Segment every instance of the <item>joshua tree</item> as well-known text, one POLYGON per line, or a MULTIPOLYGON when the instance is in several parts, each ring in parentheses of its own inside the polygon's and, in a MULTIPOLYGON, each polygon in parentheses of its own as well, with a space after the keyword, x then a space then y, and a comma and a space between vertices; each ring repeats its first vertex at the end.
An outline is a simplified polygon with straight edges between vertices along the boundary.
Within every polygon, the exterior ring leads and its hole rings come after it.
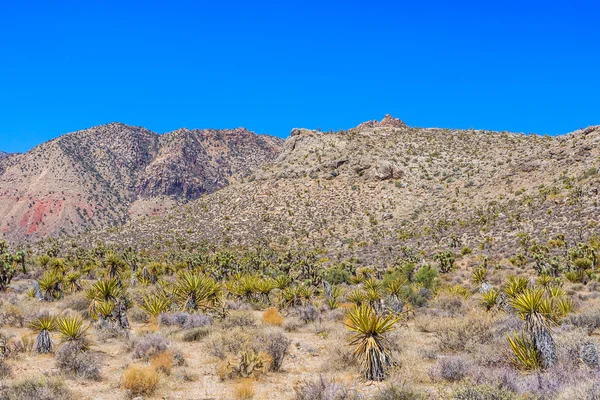
POLYGON ((49 332, 53 331, 56 327, 56 321, 55 317, 47 313, 45 313, 33 320, 29 325, 32 330, 37 333, 37 337, 35 343, 35 348, 38 353, 49 353, 53 351, 53 346, 51 338, 49 332))
POLYGON ((15 256, 15 262, 21 264, 22 271, 23 275, 27 273, 26 268, 26 255, 25 251, 21 250, 18 250, 15 256))
POLYGON ((386 348, 386 340, 385 335, 394 329, 394 324, 398 321, 393 316, 389 315, 385 317, 378 315, 373 308, 366 304, 353 308, 348 315, 349 322, 346 325, 348 329, 354 333, 350 341, 351 345, 356 346, 353 355, 360 363, 366 380, 380 381, 384 379, 387 373, 387 369, 393 365, 391 354, 386 348))

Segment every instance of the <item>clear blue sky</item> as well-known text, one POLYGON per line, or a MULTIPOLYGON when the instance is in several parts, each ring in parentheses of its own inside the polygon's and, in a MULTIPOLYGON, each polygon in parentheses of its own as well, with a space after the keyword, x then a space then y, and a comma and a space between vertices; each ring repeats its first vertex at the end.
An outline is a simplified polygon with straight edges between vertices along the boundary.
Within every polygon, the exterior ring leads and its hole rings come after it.
POLYGON ((93 0, 71 1, 0 1, 0 150, 22 151, 63 133, 113 121, 142 126, 161 133, 181 127, 245 127, 258 132, 286 136, 293 127, 346 129, 368 119, 380 119, 388 112, 414 126, 469 127, 522 132, 563 133, 600 122, 600 8, 597 1, 349 1, 153 1, 93 0))

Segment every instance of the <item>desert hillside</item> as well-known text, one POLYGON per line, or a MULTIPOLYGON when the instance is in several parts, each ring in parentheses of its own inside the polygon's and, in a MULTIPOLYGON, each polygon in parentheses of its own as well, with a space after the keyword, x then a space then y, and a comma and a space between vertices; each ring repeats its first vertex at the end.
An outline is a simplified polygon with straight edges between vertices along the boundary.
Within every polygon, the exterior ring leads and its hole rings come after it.
POLYGON ((114 123, 67 134, 38 146, 23 154, 12 154, 0 158, 0 230, 4 238, 13 243, 29 243, 63 234, 77 234, 89 229, 120 225, 139 214, 156 214, 176 203, 195 199, 226 185, 276 157, 282 141, 274 137, 256 134, 242 128, 230 130, 194 130, 182 129, 160 135, 143 128, 114 123))
POLYGON ((369 262, 395 257, 402 248, 411 247, 431 253, 444 248, 484 248, 493 255, 505 257, 516 244, 518 234, 526 234, 539 241, 561 234, 571 243, 582 239, 583 232, 595 231, 600 214, 598 200, 600 156, 600 127, 592 127, 556 137, 476 130, 461 130, 409 127, 400 120, 387 116, 381 121, 369 121, 347 131, 323 132, 294 128, 275 161, 264 165, 245 178, 185 205, 171 209, 164 215, 133 220, 120 227, 86 236, 120 245, 169 250, 181 245, 208 242, 233 247, 269 244, 276 248, 301 247, 326 249, 331 255, 356 256, 369 262))

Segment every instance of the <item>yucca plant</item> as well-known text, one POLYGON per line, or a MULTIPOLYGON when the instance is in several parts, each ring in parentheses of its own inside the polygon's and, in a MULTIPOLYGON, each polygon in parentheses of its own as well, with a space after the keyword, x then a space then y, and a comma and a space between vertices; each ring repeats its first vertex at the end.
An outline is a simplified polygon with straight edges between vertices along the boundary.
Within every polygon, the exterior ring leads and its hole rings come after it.
POLYGON ((295 306, 301 304, 301 300, 300 291, 301 291, 300 286, 294 285, 285 288, 282 292, 283 305, 291 306, 295 306))
POLYGON ((348 294, 347 299, 351 302, 358 306, 362 305, 362 303, 366 301, 366 294, 363 290, 359 289, 354 289, 348 294))
POLYGON ((331 291, 329 296, 327 296, 327 303, 328 307, 332 310, 338 308, 339 304, 338 300, 342 296, 343 292, 342 288, 336 285, 332 285, 331 287, 331 291))
POLYGON ((278 289, 283 290, 290 285, 291 281, 291 277, 287 275, 281 275, 275 278, 275 287, 278 289))
POLYGON ((507 277, 507 283, 504 290, 505 294, 514 299, 518 295, 524 292, 527 288, 529 284, 528 280, 523 277, 511 276, 507 277))
POLYGON ((463 286, 459 285, 453 285, 445 288, 445 292, 451 295, 458 296, 463 298, 466 300, 470 299, 471 293, 468 289, 463 286))
POLYGON ((387 348, 386 334, 393 330, 397 319, 390 315, 385 317, 378 315, 373 308, 365 304, 355 307, 349 311, 346 326, 350 331, 354 332, 350 340, 350 345, 356 346, 353 355, 359 362, 363 370, 364 375, 366 380, 381 381, 386 377, 388 368, 393 365, 391 354, 387 348))
POLYGON ((160 314, 169 310, 170 304, 170 299, 164 295, 158 294, 151 294, 144 297, 142 303, 139 304, 140 308, 146 312, 151 319, 151 320, 155 320, 160 314))
POLYGON ((491 311, 493 309, 498 305, 499 299, 500 294, 498 290, 494 288, 493 288, 485 292, 482 293, 482 297, 481 304, 485 307, 487 311, 491 311))
POLYGON ((47 313, 45 313, 31 321, 29 324, 30 329, 34 331, 37 335, 35 343, 35 348, 38 353, 48 353, 52 352, 53 348, 53 344, 50 336, 50 332, 56 329, 56 321, 55 317, 47 313))
POLYGON ((534 370, 542 368, 542 363, 537 350, 529 338, 524 335, 515 332, 512 336, 507 334, 507 337, 512 353, 509 357, 512 363, 518 368, 524 370, 534 370))
POLYGON ((402 291, 403 286, 407 283, 407 279, 405 278, 398 278, 388 282, 385 286, 385 289, 387 293, 397 299, 399 299, 402 291))
POLYGON ((189 271, 180 274, 175 286, 174 295, 179 302, 181 309, 189 311, 210 310, 215 308, 221 298, 222 290, 221 285, 211 278, 200 275, 189 271))
POLYGON ((76 315, 59 317, 56 322, 57 328, 61 335, 63 343, 71 343, 75 344, 83 351, 88 350, 91 344, 87 336, 88 326, 84 328, 82 318, 76 315))
POLYGON ((376 279, 372 277, 371 277, 364 281, 364 286, 367 291, 371 290, 379 292, 383 287, 383 282, 376 279))
POLYGON ((110 318, 114 323, 115 321, 121 328, 125 329, 129 328, 129 324, 126 313, 128 301, 125 297, 125 290, 117 278, 99 280, 93 283, 91 287, 87 290, 87 298, 90 300, 89 313, 94 319, 99 315, 104 319, 110 318), (103 315, 110 306, 111 303, 114 309, 107 315, 103 315))
POLYGON ((547 368, 555 364, 557 360, 556 347, 550 331, 550 325, 556 321, 557 313, 553 301, 545 296, 542 289, 532 289, 528 288, 511 300, 511 307, 525 320, 525 329, 529 336, 530 341, 536 350, 542 368, 547 368))
POLYGON ((107 254, 105 259, 103 263, 106 269, 106 272, 109 279, 113 279, 117 278, 124 269, 126 265, 124 261, 115 253, 111 251, 107 254))
POLYGON ((488 269, 482 266, 477 267, 472 274, 472 280, 474 285, 480 286, 484 283, 485 283, 487 279, 488 269))
POLYGON ((64 281, 65 288, 68 292, 73 293, 81 290, 83 288, 82 287, 79 281, 81 274, 77 272, 70 272, 65 276, 64 281))
POLYGON ((62 297, 63 289, 63 282, 62 277, 59 273, 52 271, 46 271, 40 278, 38 281, 39 287, 43 294, 43 299, 47 301, 51 301, 62 297))
POLYGON ((550 289, 554 281, 552 277, 547 274, 542 274, 537 278, 536 283, 539 286, 545 289, 550 289))
POLYGON ((96 304, 95 310, 98 318, 104 321, 105 320, 110 319, 110 318, 112 314, 115 309, 115 303, 111 301, 101 301, 96 304))

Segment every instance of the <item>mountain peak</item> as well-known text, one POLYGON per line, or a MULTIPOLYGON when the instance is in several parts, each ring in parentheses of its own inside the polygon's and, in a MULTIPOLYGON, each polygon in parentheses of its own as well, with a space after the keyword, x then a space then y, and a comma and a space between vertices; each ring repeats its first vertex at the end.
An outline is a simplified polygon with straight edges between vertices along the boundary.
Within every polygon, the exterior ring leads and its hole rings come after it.
POLYGON ((368 121, 362 123, 357 126, 358 129, 363 128, 377 128, 382 127, 401 128, 405 128, 408 126, 401 120, 387 113, 381 121, 374 120, 368 121))

